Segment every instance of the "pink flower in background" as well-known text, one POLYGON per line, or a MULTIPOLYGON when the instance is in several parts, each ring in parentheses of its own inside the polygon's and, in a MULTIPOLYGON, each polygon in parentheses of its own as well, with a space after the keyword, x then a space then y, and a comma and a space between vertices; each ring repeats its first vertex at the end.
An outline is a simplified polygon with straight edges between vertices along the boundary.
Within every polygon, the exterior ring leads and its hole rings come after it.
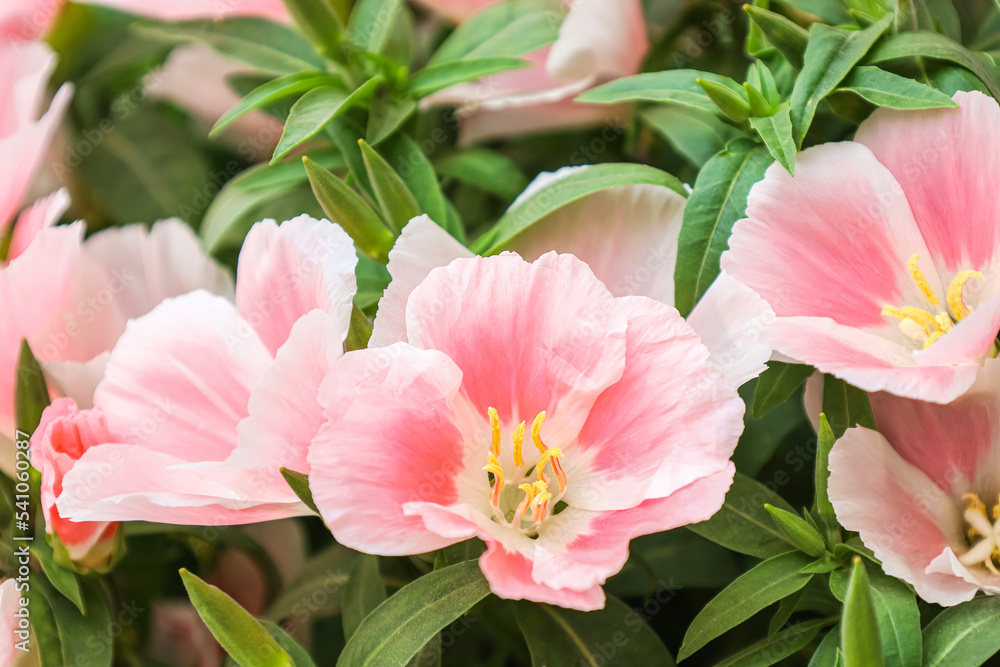
POLYGON ((831 451, 829 492, 839 520, 845 528, 859 532, 863 541, 882 562, 885 572, 909 582, 924 600, 947 606, 969 600, 979 591, 1000 595, 1000 384, 1000 361, 988 360, 972 389, 948 405, 911 400, 881 392, 870 395, 879 433, 859 427, 848 430, 831 451))
POLYGON ((48 81, 56 61, 55 55, 46 45, 36 42, 17 42, 0 40, 0 95, 5 101, 0 108, 0 233, 5 232, 20 208, 37 171, 45 157, 48 146, 72 95, 72 86, 66 85, 59 90, 48 109, 44 111, 48 81))
POLYGON ((79 521, 147 520, 165 523, 213 525, 254 522, 309 513, 280 475, 280 465, 308 474, 307 448, 323 419, 316 392, 331 365, 342 353, 356 287, 354 271, 357 259, 351 240, 343 230, 329 221, 302 216, 278 225, 271 219, 256 224, 246 237, 239 259, 235 302, 202 290, 166 300, 146 315, 131 321, 109 357, 106 373, 95 393, 94 404, 106 420, 110 441, 89 449, 65 476, 57 507, 63 516, 79 521))
POLYGON ((205 19, 218 19, 237 16, 266 18, 279 22, 289 22, 289 15, 282 0, 86 0, 86 4, 98 5, 137 15, 168 21, 181 21, 205 19))
POLYGON ((953 98, 960 108, 910 112, 880 109, 859 127, 855 142, 825 144, 798 154, 794 178, 775 164, 750 193, 746 219, 737 223, 721 263, 724 269, 768 300, 777 316, 770 335, 777 351, 866 389, 942 403, 953 400, 973 384, 985 358, 996 355, 1000 315, 1000 226, 1000 193, 991 178, 1000 171, 1000 108, 994 100, 978 92, 958 92, 953 98))
POLYGON ((530 264, 510 252, 495 257, 460 259, 433 271, 410 295, 405 307, 406 343, 352 352, 340 359, 319 390, 326 418, 309 450, 314 500, 339 543, 364 552, 386 555, 422 554, 478 535, 489 547, 479 562, 496 595, 589 610, 604 607, 603 582, 625 564, 631 538, 707 519, 720 508, 735 471, 729 460, 742 429, 743 405, 733 388, 711 364, 697 336, 673 309, 646 297, 615 298, 583 262, 572 256, 550 253, 530 264))
POLYGON ((72 560, 88 567, 97 567, 106 562, 112 553, 117 524, 101 522, 72 522, 61 517, 54 503, 62 490, 62 479, 89 447, 108 441, 109 436, 105 422, 98 411, 91 410, 79 411, 72 399, 62 398, 54 401, 43 413, 41 421, 31 440, 31 464, 41 475, 40 501, 47 532, 57 535, 72 560))
MULTIPOLYGON (((569 11, 559 30, 559 36, 555 44, 525 56, 534 64, 527 68, 503 72, 476 82, 459 84, 429 96, 425 103, 455 105, 462 120, 461 138, 464 143, 483 141, 501 137, 587 126, 611 122, 622 124, 627 113, 619 106, 577 104, 572 100, 591 87, 615 78, 638 74, 649 45, 641 3, 637 0, 576 0, 568 3, 569 11)), ((478 1, 464 3, 433 0, 425 0, 424 4, 441 9, 451 17, 463 17, 489 3, 478 1)))
POLYGON ((178 220, 161 221, 148 230, 142 224, 101 231, 83 242, 83 223, 54 227, 48 226, 66 206, 65 193, 59 193, 37 205, 42 213, 38 231, 19 236, 26 228, 19 219, 12 246, 16 255, 6 267, 0 267, 0 292, 6 313, 0 322, 0 469, 13 470, 14 405, 13 396, 20 341, 26 338, 46 373, 53 394, 72 397, 80 407, 91 407, 95 386, 103 376, 109 353, 130 319, 144 314, 165 299, 199 289, 232 296, 232 281, 227 272, 205 254, 190 227, 178 220))
POLYGON ((22 593, 17 590, 18 585, 15 579, 6 579, 0 585, 0 664, 8 666, 15 665, 18 658, 24 656, 25 652, 21 651, 14 645, 22 640, 15 632, 28 632, 28 619, 24 617, 24 627, 19 623, 20 619, 16 615, 22 608, 19 601, 22 593))
POLYGON ((64 0, 9 0, 0 5, 0 40, 21 40, 26 41, 41 38, 48 30, 51 25, 58 16, 64 4, 64 0))
MULTIPOLYGON (((549 251, 572 254, 584 261, 615 296, 646 296, 672 306, 674 302, 674 275, 685 197, 665 186, 637 185, 606 189, 563 206, 513 238, 507 247, 531 262, 549 251)), ((724 273, 710 287, 687 319, 712 354, 711 359, 736 387, 761 373, 772 351, 765 334, 774 316, 769 306, 751 290, 724 273)), ((381 300, 370 346, 380 348, 405 339, 405 308, 410 294, 434 268, 473 254, 425 215, 408 223, 390 254, 388 268, 393 279, 381 300)), ((587 167, 572 167, 540 175, 512 205, 513 211, 530 196, 587 167)))

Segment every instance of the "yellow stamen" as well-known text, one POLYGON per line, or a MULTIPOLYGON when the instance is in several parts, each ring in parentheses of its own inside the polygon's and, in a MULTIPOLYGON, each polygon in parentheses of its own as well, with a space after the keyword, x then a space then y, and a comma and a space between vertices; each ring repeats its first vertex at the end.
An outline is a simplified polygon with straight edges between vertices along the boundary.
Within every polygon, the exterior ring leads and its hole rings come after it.
POLYGON ((934 316, 940 331, 946 333, 952 330, 954 326, 953 322, 947 313, 939 313, 934 316))
POLYGON ((542 454, 536 467, 537 474, 540 481, 547 484, 547 477, 544 471, 546 464, 551 463, 559 481, 561 491, 565 490, 565 475, 558 463, 558 458, 563 455, 562 451, 557 448, 547 448, 542 454))
POLYGON ((973 278, 977 278, 982 281, 985 281, 983 274, 978 271, 967 270, 958 273, 948 288, 948 303, 955 317, 956 321, 960 321, 972 311, 965 304, 963 296, 964 289, 969 280, 973 278))
POLYGON ((538 481, 533 484, 534 496, 530 504, 534 506, 533 521, 540 522, 545 519, 547 512, 547 502, 552 499, 552 494, 547 489, 547 484, 543 481, 538 481))
POLYGON ((504 485, 504 477, 503 470, 498 460, 496 455, 491 452, 488 456, 488 464, 482 468, 495 477, 490 496, 490 502, 496 508, 499 504, 499 497, 504 485))
POLYGON ((543 411, 537 415, 532 424, 531 433, 532 440, 539 452, 543 453, 546 451, 547 447, 542 441, 540 437, 540 429, 546 417, 546 413, 543 411))
POLYGON ((521 422, 516 428, 512 436, 514 445, 513 455, 515 466, 522 469, 525 465, 522 454, 523 443, 525 432, 525 422, 521 422))
POLYGON ((920 259, 920 255, 915 253, 908 259, 908 267, 912 277, 917 286, 931 305, 936 306, 940 305, 940 302, 923 273, 919 267, 918 263, 920 259))
POLYGON ((492 436, 491 452, 494 457, 498 457, 500 455, 501 447, 501 432, 497 410, 489 406, 488 411, 492 436))
POLYGON ((934 332, 938 330, 937 322, 934 316, 926 310, 908 306, 901 308, 897 308, 890 306, 884 306, 881 315, 887 316, 903 320, 907 319, 911 320, 923 328, 925 335, 929 336, 934 332))
POLYGON ((926 341, 924 342, 923 349, 927 349, 935 342, 942 337, 946 335, 946 332, 942 331, 935 331, 929 335, 926 341))

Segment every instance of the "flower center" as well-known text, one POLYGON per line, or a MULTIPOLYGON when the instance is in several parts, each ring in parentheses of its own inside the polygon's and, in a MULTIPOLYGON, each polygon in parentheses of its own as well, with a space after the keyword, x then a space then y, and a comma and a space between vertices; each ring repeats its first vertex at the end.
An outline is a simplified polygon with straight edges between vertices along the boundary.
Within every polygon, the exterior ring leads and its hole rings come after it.
POLYGON ((1000 498, 988 517, 986 505, 977 494, 969 493, 962 496, 969 504, 964 514, 968 527, 967 535, 971 546, 969 550, 963 555, 959 559, 962 564, 968 566, 982 564, 993 574, 1000 575, 998 568, 1000 561, 1000 498))
POLYGON ((501 461, 502 436, 498 412, 491 406, 488 410, 492 437, 492 441, 485 470, 491 487, 489 499, 493 510, 493 520, 501 524, 512 527, 533 538, 537 536, 539 527, 547 517, 559 511, 557 505, 565 493, 567 484, 566 476, 559 460, 563 453, 560 449, 549 447, 541 440, 540 431, 546 416, 544 411, 535 416, 531 429, 531 440, 538 452, 537 460, 530 466, 526 464, 523 450, 526 422, 521 422, 512 433, 513 448, 512 465, 505 468, 501 461), (558 486, 557 492, 552 486, 553 477, 558 486), (529 479, 533 473, 536 479, 529 479))
POLYGON ((973 278, 985 280, 983 274, 978 271, 968 270, 959 272, 952 281, 947 292, 947 302, 951 314, 944 308, 918 265, 920 258, 919 254, 913 254, 908 261, 908 267, 913 280, 935 312, 926 309, 909 306, 899 308, 887 305, 882 308, 882 315, 895 318, 900 320, 899 327, 907 336, 923 344, 924 350, 953 329, 955 323, 961 321, 973 311, 964 301, 963 295, 966 284, 973 278))

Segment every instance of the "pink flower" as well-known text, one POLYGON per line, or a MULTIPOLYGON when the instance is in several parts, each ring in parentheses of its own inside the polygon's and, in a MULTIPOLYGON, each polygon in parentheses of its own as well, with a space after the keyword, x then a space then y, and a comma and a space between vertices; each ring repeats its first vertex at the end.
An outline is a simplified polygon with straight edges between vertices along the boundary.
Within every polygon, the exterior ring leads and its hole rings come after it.
POLYGON ((20 601, 22 593, 18 589, 19 585, 15 579, 6 579, 0 585, 0 665, 15 665, 19 657, 23 657, 27 653, 17 648, 16 644, 29 638, 29 620, 26 616, 20 619, 17 615, 22 609, 20 601))
MULTIPOLYGON (((615 297, 646 296, 672 306, 674 302, 674 273, 685 198, 667 187, 639 185, 605 189, 563 206, 512 239, 508 247, 530 262, 550 251, 572 254, 585 262, 615 297)), ((711 352, 711 359, 736 387, 761 373, 772 351, 765 334, 775 316, 768 305, 751 290, 724 273, 710 287, 687 319, 711 352)), ((393 278, 380 303, 370 346, 376 347, 405 340, 405 307, 410 293, 434 268, 473 254, 425 216, 412 220, 404 229, 389 257, 388 269, 393 278)), ((551 174, 543 172, 512 205, 512 210, 524 204, 526 198, 587 167, 567 167, 551 174)))
POLYGON ((182 21, 214 18, 218 19, 237 16, 265 18, 279 22, 288 22, 289 16, 286 8, 281 0, 100 0, 87 0, 87 4, 100 5, 125 12, 167 21, 182 21))
MULTIPOLYGON (((638 73, 649 45, 641 3, 637 0, 566 0, 570 11, 561 25, 556 43, 526 56, 534 64, 527 68, 500 73, 477 82, 459 84, 434 94, 426 99, 427 104, 457 105, 462 122, 461 141, 469 143, 507 136, 610 123, 622 124, 627 121, 627 113, 619 106, 576 104, 573 99, 589 88, 612 79, 638 73)), ((490 3, 425 0, 425 4, 442 9, 448 16, 462 18, 490 3)))
POLYGON ((5 317, 0 319, 0 427, 0 468, 12 471, 14 423, 13 393, 21 338, 27 339, 37 359, 42 363, 52 394, 72 397, 80 407, 91 407, 95 387, 103 376, 109 353, 130 319, 144 314, 165 299, 202 288, 224 295, 232 295, 232 280, 224 269, 206 256, 191 229, 179 220, 161 221, 148 230, 140 224, 98 232, 83 243, 83 223, 56 227, 49 226, 65 207, 65 193, 59 193, 37 205, 30 215, 38 214, 42 222, 22 227, 25 216, 17 223, 12 247, 20 253, 5 267, 0 267, 0 289, 5 317), (33 230, 20 237, 25 228, 33 230))
POLYGON ((62 398, 54 401, 43 413, 41 422, 31 440, 31 464, 41 475, 40 501, 47 532, 56 535, 73 561, 88 567, 97 567, 106 562, 112 553, 117 524, 101 522, 73 522, 62 517, 55 505, 56 498, 61 494, 64 475, 71 470, 77 460, 91 447, 108 441, 109 436, 105 422, 98 411, 91 410, 79 411, 72 399, 62 398))
POLYGON ((480 564, 496 595, 590 610, 604 606, 603 582, 625 564, 630 538, 706 519, 719 509, 735 472, 729 460, 742 429, 743 405, 732 387, 707 360, 708 352, 675 310, 645 297, 615 298, 581 260, 550 252, 531 264, 508 252, 495 257, 460 259, 433 271, 411 294, 405 308, 406 343, 352 352, 342 357, 319 390, 326 418, 309 450, 313 496, 334 536, 342 544, 371 554, 400 555, 428 552, 477 536, 489 544, 480 564))
POLYGON ((737 223, 721 263, 724 269, 764 297, 778 314, 771 335, 776 350, 869 391, 886 391, 903 396, 944 403, 962 394, 973 384, 985 357, 995 356, 1000 319, 1000 227, 1000 197, 989 176, 1000 172, 1000 108, 994 100, 978 92, 958 92, 953 98, 960 108, 913 112, 879 110, 858 129, 855 142, 825 144, 798 154, 794 179, 775 164, 750 193, 746 219, 737 223))
POLYGON ((60 12, 65 0, 19 0, 0 4, 0 40, 8 40, 12 41, 21 40, 25 41, 38 39, 44 35, 60 12))
POLYGON ((0 39, 0 96, 5 102, 0 109, 0 233, 5 231, 22 205, 28 189, 45 157, 48 146, 72 94, 72 86, 66 85, 59 90, 48 109, 43 113, 49 77, 55 65, 55 55, 46 45, 36 42, 14 42, 0 39))
POLYGON ((848 430, 831 451, 829 492, 839 520, 845 528, 859 532, 863 541, 881 560, 886 573, 908 581, 924 600, 947 606, 969 600, 980 590, 990 594, 1000 594, 1000 408, 1000 361, 988 360, 973 388, 950 404, 944 405, 907 399, 881 392, 870 395, 879 433, 859 427, 848 430))
POLYGON ((301 216, 278 226, 272 219, 257 223, 246 237, 239 260, 235 301, 200 290, 164 301, 146 315, 131 321, 109 357, 106 374, 95 392, 94 404, 106 420, 110 441, 89 449, 66 476, 56 505, 62 515, 77 521, 145 520, 180 524, 219 525, 267 520, 309 513, 280 475, 281 465, 308 474, 306 450, 323 419, 316 392, 333 361, 342 354, 356 287, 354 272, 357 259, 351 240, 343 230, 328 221, 301 216))

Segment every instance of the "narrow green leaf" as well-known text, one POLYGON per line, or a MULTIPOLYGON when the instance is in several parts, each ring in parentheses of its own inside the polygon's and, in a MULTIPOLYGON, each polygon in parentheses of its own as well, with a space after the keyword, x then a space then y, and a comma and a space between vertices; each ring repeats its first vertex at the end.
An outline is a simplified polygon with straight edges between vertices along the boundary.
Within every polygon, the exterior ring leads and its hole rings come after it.
POLYGON ((744 4, 744 9, 752 21, 763 33, 768 40, 789 62, 795 69, 803 69, 803 58, 808 40, 808 35, 807 31, 783 16, 759 7, 744 4))
POLYGON ((699 77, 696 81, 712 101, 728 118, 737 123, 743 123, 750 115, 750 106, 744 97, 745 91, 741 89, 737 91, 726 85, 699 77))
POLYGON ((427 67, 415 73, 410 79, 410 90, 413 95, 419 98, 455 84, 478 79, 505 71, 524 68, 533 63, 520 58, 502 57, 485 58, 466 59, 444 63, 427 67))
POLYGON ((308 609, 312 614, 321 615, 339 614, 341 597, 353 562, 358 556, 357 552, 335 543, 308 559, 297 578, 282 590, 267 611, 266 618, 273 622, 278 622, 301 613, 303 609, 303 601, 308 600, 308 609))
POLYGON ((391 35, 394 21, 397 15, 406 10, 402 0, 360 0, 356 4, 349 21, 347 31, 350 42, 359 50, 377 54, 383 53, 391 35))
POLYGON ((315 667, 315 664, 308 652, 286 632, 279 626, 269 621, 261 620, 260 623, 275 640, 278 644, 289 656, 292 660, 295 667, 315 667))
MULTIPOLYGON (((764 96, 764 94, 755 87, 747 80, 743 85, 750 108, 751 114, 756 117, 764 117, 772 115, 777 111, 777 107, 773 107, 764 96)), ((749 71, 756 71, 755 67, 749 71)))
POLYGON ((286 482, 304 504, 317 514, 320 514, 313 499, 311 490, 309 486, 309 480, 308 475, 300 472, 283 467, 281 467, 280 471, 286 482))
POLYGON ((382 156, 364 141, 359 142, 369 178, 385 219, 394 230, 400 230, 413 218, 421 214, 420 208, 415 198, 402 179, 382 156))
POLYGON ((216 587, 206 583, 185 569, 181 569, 180 574, 193 605, 213 635, 226 652, 243 667, 296 667, 291 658, 263 626, 228 595, 216 587))
POLYGON ((339 18, 327 0, 284 0, 284 4, 288 9, 296 24, 317 48, 321 53, 334 60, 343 61, 345 56, 341 48, 340 43, 344 29, 339 18))
POLYGON ((349 98, 348 93, 337 88, 323 86, 311 90, 301 97, 292 107, 285 124, 283 132, 270 161, 272 165, 289 154, 296 148, 317 135, 329 121, 344 109, 349 98))
MULTIPOLYGON (((379 152, 402 179, 416 200, 421 211, 429 216, 459 240, 464 242, 465 236, 460 220, 450 217, 450 204, 443 194, 436 171, 425 151, 426 142, 419 144, 403 132, 398 132, 379 145, 379 152)), ((431 151, 437 146, 431 146, 431 151)))
POLYGON ((800 146, 811 124, 821 100, 834 90, 871 48, 892 22, 892 15, 888 14, 874 24, 860 31, 835 28, 821 24, 813 24, 804 57, 803 66, 791 95, 791 117, 796 145, 800 146))
POLYGON ((239 17, 217 20, 209 20, 172 23, 141 22, 134 24, 134 29, 144 37, 172 43, 194 41, 204 42, 222 55, 253 68, 260 72, 280 75, 299 72, 305 70, 325 70, 323 58, 296 32, 290 28, 264 19, 239 17))
POLYGON ((386 589, 381 577, 378 557, 362 554, 353 563, 342 597, 342 619, 345 639, 350 639, 366 617, 387 599, 386 589))
POLYGON ((741 138, 731 142, 725 150, 708 161, 700 172, 684 210, 682 227, 678 241, 678 258, 675 268, 675 307, 686 316, 719 274, 719 258, 727 247, 733 224, 744 216, 748 194, 752 186, 763 177, 764 173, 773 160, 766 148, 746 138, 741 138))
POLYGON ((702 648, 710 641, 742 623, 772 604, 796 592, 806 585, 813 575, 800 573, 800 569, 811 562, 809 557, 799 552, 790 552, 767 559, 737 579, 708 603, 690 624, 678 655, 678 660, 683 660, 702 648))
POLYGON ((850 580, 845 596, 841 625, 841 649, 844 653, 845 667, 881 667, 884 663, 878 623, 867 573, 860 556, 854 557, 850 580))
POLYGON ((512 0, 494 4, 482 10, 460 24, 436 51, 430 62, 431 67, 458 60, 502 57, 520 57, 554 43, 558 37, 559 27, 568 10, 564 4, 550 0, 512 0))
POLYGON ((824 380, 823 403, 823 409, 835 436, 838 440, 849 427, 860 426, 875 430, 876 424, 867 393, 831 375, 825 375, 824 380))
POLYGON ((453 153, 434 162, 442 176, 450 177, 508 200, 514 200, 528 185, 527 179, 516 162, 502 153, 483 148, 472 148, 453 153))
POLYGON ((888 37, 869 53, 866 64, 876 64, 902 58, 915 57, 930 58, 950 62, 971 71, 984 83, 994 97, 1000 97, 1000 83, 997 66, 989 55, 972 52, 950 38, 935 32, 922 31, 918 32, 906 32, 888 37))
POLYGON ((352 237, 358 250, 370 258, 383 264, 387 262, 389 252, 394 242, 394 235, 382 222, 361 197, 336 176, 305 156, 303 160, 309 180, 317 199, 330 219, 340 225, 352 237))
POLYGON ((364 349, 367 345, 372 333, 372 324, 362 310, 356 304, 352 308, 349 330, 344 342, 345 351, 350 351, 364 349))
POLYGON ((752 406, 753 418, 759 420, 775 408, 785 403, 791 396, 815 371, 811 366, 772 361, 767 364, 769 368, 759 376, 754 395, 752 406))
MULTIPOLYGON (((33 577, 28 590, 30 619, 35 638, 29 645, 32 652, 39 651, 43 667, 63 667, 73 665, 86 665, 94 667, 111 667, 113 658, 113 643, 110 631, 112 623, 99 583, 96 579, 88 580, 83 587, 83 606, 87 613, 82 613, 75 605, 51 588, 47 581, 33 577)), ((122 625, 135 622, 142 610, 133 603, 123 606, 116 620, 122 625)))
POLYGON ((50 583, 77 607, 81 613, 85 612, 83 597, 78 580, 75 573, 57 563, 52 547, 45 538, 39 538, 32 541, 30 548, 32 555, 37 559, 50 583))
POLYGON ((410 98, 374 100, 371 106, 365 139, 370 145, 377 145, 395 133, 417 109, 417 101, 410 98))
POLYGON ((875 566, 868 568, 871 592, 877 617, 883 655, 887 667, 919 667, 922 663, 921 624, 920 614, 914 592, 909 586, 897 579, 884 574, 875 566))
POLYGON ((225 113, 215 124, 209 133, 210 138, 216 136, 230 126, 233 122, 247 113, 286 98, 307 92, 319 86, 336 84, 343 85, 341 80, 331 75, 305 71, 289 74, 270 81, 258 87, 241 99, 239 103, 225 113))
POLYGON ((29 435, 33 434, 40 422, 42 413, 49 404, 49 394, 43 373, 27 341, 22 338, 18 357, 14 404, 16 425, 18 430, 29 435))
POLYGON ((840 636, 839 625, 825 635, 813 655, 809 663, 808 667, 843 667, 843 658, 840 649, 840 636))
POLYGON ((923 631, 923 664, 927 667, 976 667, 983 664, 1000 651, 1000 634, 996 630, 1000 623, 1000 597, 978 597, 967 602, 946 609, 931 621, 923 631))
POLYGON ((829 619, 817 619, 798 623, 769 637, 755 643, 739 652, 728 657, 716 663, 714 667, 767 667, 775 664, 797 653, 811 643, 823 628, 831 624, 829 619))
POLYGON ((767 558, 787 552, 794 547, 776 526, 765 508, 767 504, 792 512, 792 507, 777 494, 758 482, 737 472, 722 507, 710 520, 687 526, 690 530, 714 542, 737 552, 760 558, 767 558))
POLYGON ((821 413, 819 417, 819 428, 817 436, 817 446, 815 476, 815 498, 814 507, 821 516, 835 517, 835 512, 832 503, 829 498, 828 488, 829 476, 829 456, 836 440, 834 433, 825 414, 821 413))
POLYGON ((668 102, 690 107, 715 114, 721 115, 721 111, 698 82, 699 79, 716 84, 739 96, 743 88, 728 78, 707 72, 685 69, 642 74, 620 78, 587 91, 576 98, 579 102, 595 104, 615 104, 623 102, 668 102))
POLYGON ((549 214, 565 205, 599 191, 625 185, 646 184, 668 187, 682 195, 686 194, 682 185, 676 178, 667 173, 645 165, 621 163, 606 163, 578 168, 526 197, 515 202, 496 225, 494 233, 485 240, 490 244, 485 248, 481 248, 482 242, 477 242, 473 250, 486 254, 495 254, 501 252, 514 236, 549 214))
MULTIPOLYGON (((780 601, 778 607, 769 624, 767 637, 771 638, 785 628, 791 616, 797 609, 806 592, 808 587, 803 588, 780 601)), ((814 574, 808 566, 799 571, 814 574)))
POLYGON ((769 504, 764 507, 771 515, 775 523, 785 536, 788 541, 794 545, 801 551, 813 557, 820 557, 826 550, 826 545, 819 533, 800 517, 792 512, 778 508, 769 504))
POLYGON ((651 107, 640 111, 640 117, 662 136, 673 149, 697 167, 701 167, 716 154, 724 149, 727 142, 742 134, 738 129, 718 118, 718 115, 695 108, 674 104, 664 104, 651 107))
POLYGON ((528 645, 533 667, 603 667, 607 665, 656 665, 660 667, 673 667, 675 662, 658 636, 637 612, 613 597, 608 597, 604 609, 586 613, 543 604, 524 602, 515 603, 514 616, 528 645))
POLYGON ((837 90, 851 92, 876 105, 895 109, 910 110, 949 107, 957 107, 956 103, 947 95, 925 84, 871 66, 858 66, 841 83, 837 90))
POLYGON ((345 647, 337 663, 338 667, 351 667, 405 664, 425 646, 429 640, 490 593, 489 584, 476 561, 468 561, 437 570, 423 576, 401 589, 365 618, 345 647))
POLYGON ((770 153, 790 174, 794 176, 794 168, 797 149, 793 133, 791 118, 791 108, 789 103, 785 103, 771 116, 750 119, 750 125, 759 135, 770 153))

